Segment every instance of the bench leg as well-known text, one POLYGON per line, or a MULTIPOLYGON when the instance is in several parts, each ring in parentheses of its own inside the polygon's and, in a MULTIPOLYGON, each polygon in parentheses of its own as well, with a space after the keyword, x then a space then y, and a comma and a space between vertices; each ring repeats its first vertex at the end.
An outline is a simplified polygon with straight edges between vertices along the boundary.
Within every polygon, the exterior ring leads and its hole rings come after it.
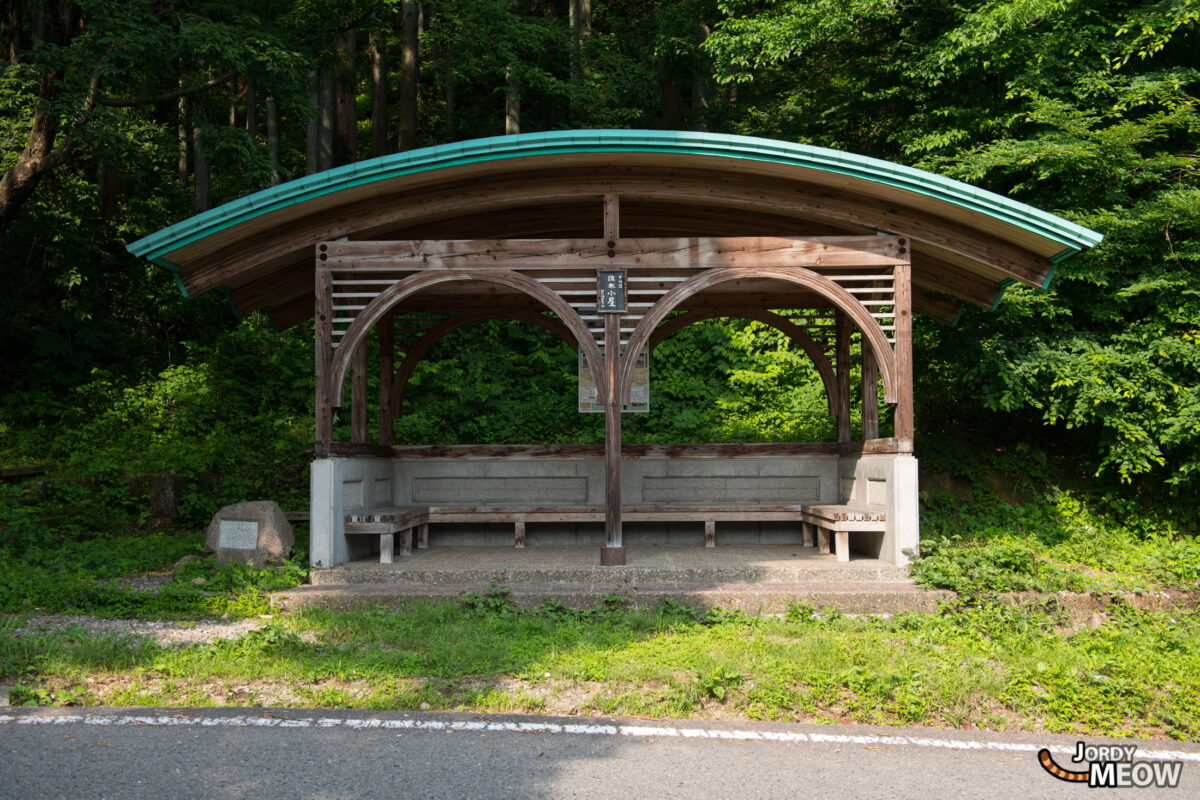
POLYGON ((417 529, 416 546, 419 549, 428 549, 428 523, 420 525, 417 529))
POLYGON ((830 544, 829 531, 823 527, 817 526, 818 553, 823 554, 830 554, 830 544))
POLYGON ((407 556, 411 554, 413 529, 409 528, 401 531, 400 550, 400 555, 407 556))
POLYGON ((516 521, 514 524, 514 547, 522 550, 525 546, 526 535, 525 534, 525 521, 516 521))
POLYGON ((848 543, 849 535, 849 531, 836 531, 835 535, 836 557, 838 562, 849 562, 849 547, 848 543))
POLYGON ((715 520, 705 520, 705 547, 710 548, 715 547, 715 520))
POLYGON ((380 564, 393 564, 394 535, 391 533, 380 534, 380 564))
POLYGON ((815 547, 814 534, 814 526, 810 523, 801 521, 802 539, 802 546, 807 547, 815 547))

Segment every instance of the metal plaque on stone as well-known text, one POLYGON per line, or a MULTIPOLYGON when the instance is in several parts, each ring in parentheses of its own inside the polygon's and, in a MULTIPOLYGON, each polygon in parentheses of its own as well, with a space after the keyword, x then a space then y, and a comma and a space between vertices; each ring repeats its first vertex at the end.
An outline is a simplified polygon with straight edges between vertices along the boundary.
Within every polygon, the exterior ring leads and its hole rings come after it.
POLYGON ((258 545, 259 523, 252 521, 219 520, 218 545, 219 549, 247 550, 255 550, 258 545))

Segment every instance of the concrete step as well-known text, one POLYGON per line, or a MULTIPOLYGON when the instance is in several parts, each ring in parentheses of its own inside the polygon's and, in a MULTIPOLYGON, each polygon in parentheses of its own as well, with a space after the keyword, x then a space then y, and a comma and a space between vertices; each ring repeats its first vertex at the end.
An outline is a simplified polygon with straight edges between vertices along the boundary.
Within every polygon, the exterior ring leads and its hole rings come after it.
MULTIPOLYGON (((954 598, 952 592, 923 590, 910 581, 882 580, 872 583, 857 581, 829 581, 725 583, 624 583, 609 581, 546 584, 518 583, 508 585, 511 600, 520 607, 536 607, 551 599, 576 609, 600 606, 613 592, 629 599, 630 608, 654 609, 666 598, 701 609, 740 609, 751 614, 783 614, 790 604, 803 602, 817 609, 831 607, 844 614, 892 614, 909 611, 936 611, 940 603, 954 598)), ((384 583, 366 584, 324 583, 299 587, 273 595, 273 605, 288 610, 312 606, 344 611, 381 605, 396 608, 417 600, 460 600, 471 592, 486 592, 489 583, 476 581, 460 583, 384 583)))
POLYGON ((374 584, 529 585, 677 586, 730 584, 831 582, 872 584, 908 580, 908 569, 874 559, 853 557, 849 562, 838 562, 833 554, 819 555, 815 549, 791 544, 726 547, 664 546, 628 547, 626 566, 604 568, 598 564, 599 548, 579 547, 532 547, 523 549, 494 547, 448 547, 414 550, 410 556, 398 556, 393 564, 381 564, 376 560, 357 561, 328 569, 312 570, 310 581, 315 585, 374 584))

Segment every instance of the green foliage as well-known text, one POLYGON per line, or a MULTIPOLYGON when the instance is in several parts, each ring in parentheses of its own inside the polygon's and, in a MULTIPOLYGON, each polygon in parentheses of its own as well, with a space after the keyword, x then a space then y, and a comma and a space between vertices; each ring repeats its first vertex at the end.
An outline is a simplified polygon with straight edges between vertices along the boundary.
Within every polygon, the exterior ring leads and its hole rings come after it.
MULTIPOLYGON (((651 411, 628 416, 622 436, 628 442, 780 441, 819 441, 833 438, 834 426, 820 379, 804 355, 781 334, 756 322, 717 320, 688 326, 661 344, 651 355, 651 411)), ((540 328, 507 321, 489 321, 454 332, 437 344, 415 370, 405 397, 405 412, 396 425, 397 440, 407 443, 553 443, 603 441, 603 416, 577 412, 577 358, 574 352, 540 328)))
POLYGON ((718 701, 724 701, 731 690, 742 685, 744 677, 741 673, 724 666, 719 666, 710 672, 702 676, 699 681, 699 688, 703 694, 718 701))
POLYGON ((1011 288, 997 314, 968 310, 958 330, 919 329, 921 368, 938 376, 920 385, 920 429, 958 429, 973 411, 991 410, 1021 421, 1030 416, 1058 429, 1065 446, 1091 446, 1090 470, 1128 482, 1146 476, 1166 484, 1177 506, 1194 505, 1200 450, 1200 347, 1196 347, 1200 302, 1194 279, 1200 254, 1200 194, 1194 154, 1200 142, 1199 74, 1192 58, 1200 31, 1195 4, 1186 0, 1065 4, 1048 0, 998 0, 958 6, 925 3, 793 2, 746 3, 729 0, 721 8, 728 16, 703 45, 715 60, 717 81, 738 86, 737 99, 713 111, 727 129, 837 147, 900 160, 999 191, 1105 233, 1106 240, 1093 251, 1064 264, 1049 295, 1011 288))
POLYGON ((150 534, 137 536, 75 540, 54 536, 40 546, 27 543, 24 550, 0 547, 7 568, 0 575, 0 611, 12 613, 45 612, 82 613, 121 618, 191 618, 216 615, 249 616, 270 611, 267 593, 294 587, 306 580, 307 570, 291 560, 260 569, 248 564, 218 565, 214 558, 195 558, 203 552, 202 534, 150 534), (186 555, 195 559, 184 562, 169 582, 158 588, 140 589, 122 580, 122 576, 168 568, 186 555))
MULTIPOLYGON (((512 614, 515 608, 510 597, 512 589, 500 585, 496 583, 492 583, 485 592, 471 592, 463 600, 463 607, 477 614, 502 616, 512 614)), ((558 606, 547 610, 551 613, 556 613, 560 611, 558 606)))
POLYGON ((1119 492, 1060 488, 1062 478, 1069 478, 1076 465, 1051 463, 1044 453, 1022 444, 1009 451, 981 459, 973 445, 959 443, 959 453, 951 446, 933 448, 922 462, 925 469, 950 470, 966 481, 970 495, 922 494, 920 556, 913 565, 913 577, 922 585, 953 590, 967 597, 1014 591, 1077 591, 1145 590, 1157 586, 1192 591, 1200 589, 1200 549, 1195 538, 1185 534, 1179 512, 1134 500, 1119 492), (1018 496, 1000 499, 997 487, 1018 496))

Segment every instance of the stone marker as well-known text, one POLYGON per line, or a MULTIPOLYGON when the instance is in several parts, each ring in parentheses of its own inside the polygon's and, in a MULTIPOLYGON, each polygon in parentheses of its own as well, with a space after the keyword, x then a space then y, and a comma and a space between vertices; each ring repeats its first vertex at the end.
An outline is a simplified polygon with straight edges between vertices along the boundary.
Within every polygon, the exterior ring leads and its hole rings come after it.
POLYGON ((286 559, 294 543, 293 529, 277 503, 270 501, 255 501, 235 504, 220 509, 213 517, 207 529, 205 543, 207 549, 215 554, 219 563, 242 562, 263 566, 267 559, 286 559))

